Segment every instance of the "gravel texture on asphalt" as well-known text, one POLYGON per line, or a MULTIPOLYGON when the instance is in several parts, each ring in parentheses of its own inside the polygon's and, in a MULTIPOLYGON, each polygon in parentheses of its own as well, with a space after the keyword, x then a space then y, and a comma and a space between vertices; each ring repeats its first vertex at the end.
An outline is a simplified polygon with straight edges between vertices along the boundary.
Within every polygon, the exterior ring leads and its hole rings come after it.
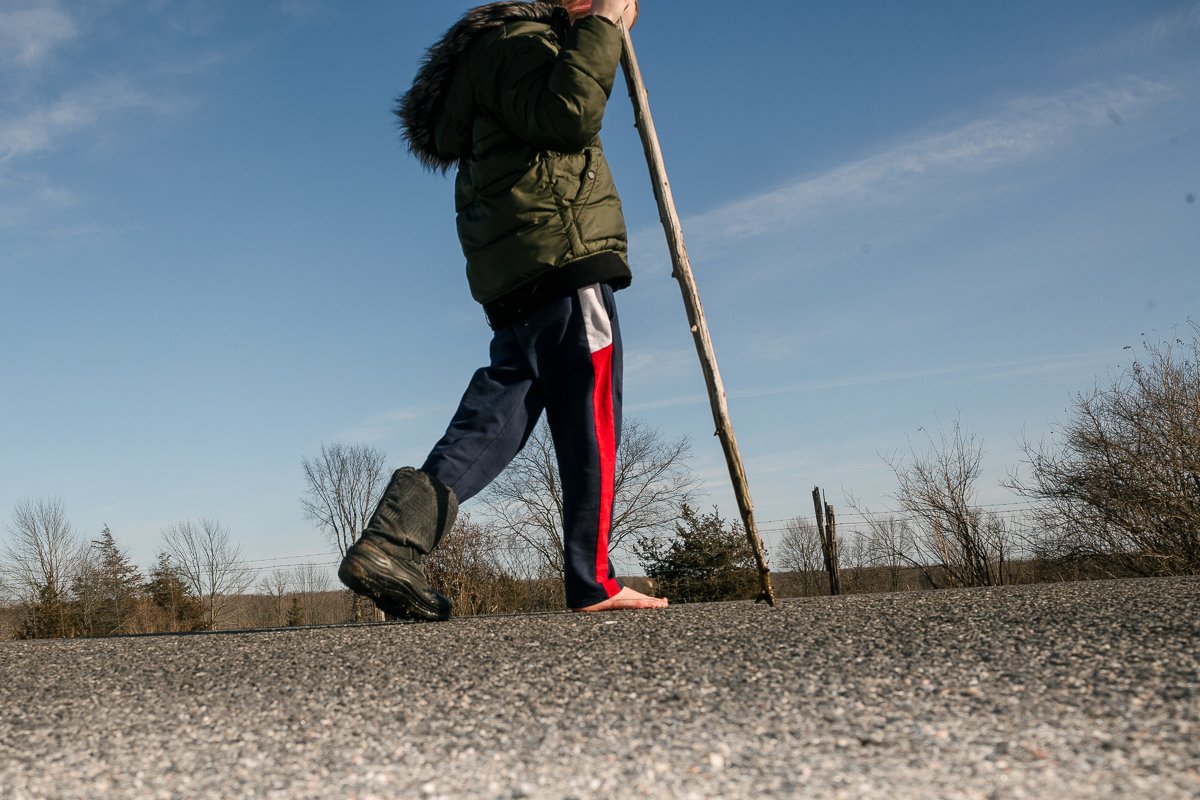
POLYGON ((787 600, 772 608, 745 603, 676 606, 663 611, 466 618, 440 624, 399 624, 115 639, 0 643, 0 798, 573 798, 612 797, 1015 798, 1197 798, 1200 791, 1200 577, 787 600))

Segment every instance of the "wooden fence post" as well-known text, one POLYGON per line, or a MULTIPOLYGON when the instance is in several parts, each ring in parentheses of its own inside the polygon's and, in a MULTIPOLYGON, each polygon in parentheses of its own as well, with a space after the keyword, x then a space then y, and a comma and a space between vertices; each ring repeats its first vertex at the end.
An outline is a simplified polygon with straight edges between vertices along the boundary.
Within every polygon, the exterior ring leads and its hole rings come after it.
POLYGON ((833 506, 824 501, 819 487, 814 487, 812 495, 818 530, 821 540, 824 563, 829 580, 830 595, 839 595, 841 591, 836 532, 836 521, 833 506))
POLYGON ((840 568, 840 559, 839 546, 834 508, 831 504, 825 503, 826 526, 828 538, 829 561, 830 595, 841 595, 840 568))

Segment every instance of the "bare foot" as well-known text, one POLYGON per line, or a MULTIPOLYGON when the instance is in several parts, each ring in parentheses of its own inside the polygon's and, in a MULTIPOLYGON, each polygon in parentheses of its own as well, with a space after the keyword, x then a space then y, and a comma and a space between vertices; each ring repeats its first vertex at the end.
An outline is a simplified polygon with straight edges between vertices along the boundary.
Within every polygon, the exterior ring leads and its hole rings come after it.
POLYGON ((617 594, 606 600, 596 604, 573 610, 583 612, 593 612, 617 610, 664 608, 668 606, 668 599, 652 597, 641 593, 629 587, 623 587, 617 594))

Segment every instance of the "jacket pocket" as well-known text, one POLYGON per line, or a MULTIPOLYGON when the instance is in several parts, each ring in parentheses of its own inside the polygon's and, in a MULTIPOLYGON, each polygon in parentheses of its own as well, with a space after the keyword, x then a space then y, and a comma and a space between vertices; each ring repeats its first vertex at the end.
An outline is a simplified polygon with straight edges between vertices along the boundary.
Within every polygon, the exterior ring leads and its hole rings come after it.
POLYGON ((603 160, 596 157, 597 152, 595 147, 587 147, 584 152, 584 163, 579 174, 579 187, 571 204, 578 208, 587 204, 597 183, 598 175, 597 170, 601 167, 603 160))

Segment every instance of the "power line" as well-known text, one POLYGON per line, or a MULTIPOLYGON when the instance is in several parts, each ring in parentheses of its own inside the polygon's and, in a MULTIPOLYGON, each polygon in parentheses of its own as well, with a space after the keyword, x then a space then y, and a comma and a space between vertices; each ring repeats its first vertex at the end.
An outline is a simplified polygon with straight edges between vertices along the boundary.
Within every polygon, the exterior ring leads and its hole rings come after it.
MULTIPOLYGON (((905 512, 894 509, 884 508, 877 511, 869 511, 865 513, 851 512, 837 512, 838 521, 846 519, 858 519, 869 520, 883 515, 910 516, 905 512)), ((1026 501, 1017 502, 982 504, 975 504, 972 508, 987 509, 1012 507, 1019 511, 1024 510, 1029 512, 1039 507, 1026 501)), ((811 519, 811 514, 800 514, 793 517, 761 521, 760 525, 767 525, 779 523, 789 523, 796 519, 811 519)))
POLYGON ((232 563, 241 564, 251 564, 278 561, 288 561, 294 559, 314 558, 326 556, 330 556, 330 552, 323 552, 319 553, 314 553, 298 555, 281 556, 257 559, 240 560, 232 563))

